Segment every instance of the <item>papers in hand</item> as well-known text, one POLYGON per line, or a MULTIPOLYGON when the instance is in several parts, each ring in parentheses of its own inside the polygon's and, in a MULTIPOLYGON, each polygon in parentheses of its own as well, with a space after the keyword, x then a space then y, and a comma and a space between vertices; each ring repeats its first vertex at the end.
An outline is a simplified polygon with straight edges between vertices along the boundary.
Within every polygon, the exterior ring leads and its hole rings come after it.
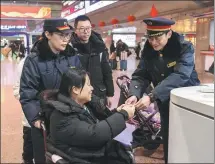
POLYGON ((119 135, 114 138, 114 140, 115 140, 123 144, 127 145, 131 145, 131 143, 133 139, 133 138, 132 134, 135 129, 135 126, 130 124, 127 124, 126 122, 126 129, 123 130, 119 135))

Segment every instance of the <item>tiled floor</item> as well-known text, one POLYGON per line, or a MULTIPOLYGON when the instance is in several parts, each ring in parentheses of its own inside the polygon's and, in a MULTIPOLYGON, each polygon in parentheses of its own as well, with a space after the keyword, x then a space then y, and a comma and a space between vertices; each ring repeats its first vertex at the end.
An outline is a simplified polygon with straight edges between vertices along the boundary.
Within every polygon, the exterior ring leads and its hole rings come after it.
MULTIPOLYGON (((23 143, 22 138, 22 126, 21 122, 22 116, 21 112, 21 107, 18 101, 14 98, 12 89, 12 85, 14 84, 16 77, 16 63, 8 60, 1 61, 1 163, 21 163, 22 143, 23 143)), ((161 145, 156 151, 147 151, 142 148, 135 149, 136 163, 163 163, 162 156, 163 158, 163 150, 161 145)), ((119 96, 119 89, 115 84, 115 95, 113 99, 113 107, 116 107, 119 96)), ((209 74, 201 75, 202 82, 213 82, 213 76, 209 74)), ((118 76, 125 73, 131 75, 132 71, 125 72, 123 73, 119 71, 114 71, 113 74, 114 82, 118 76)))

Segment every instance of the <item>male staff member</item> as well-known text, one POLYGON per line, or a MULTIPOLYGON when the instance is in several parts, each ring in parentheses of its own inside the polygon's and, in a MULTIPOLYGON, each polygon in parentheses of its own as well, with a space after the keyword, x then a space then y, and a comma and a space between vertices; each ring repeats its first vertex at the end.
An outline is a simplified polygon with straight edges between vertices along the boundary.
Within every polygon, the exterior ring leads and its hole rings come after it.
POLYGON ((174 21, 163 18, 150 18, 143 20, 147 25, 148 40, 147 41, 142 52, 141 60, 139 65, 135 72, 133 73, 130 88, 130 96, 126 102, 128 104, 135 104, 136 108, 139 109, 147 108, 152 102, 156 101, 160 110, 163 139, 164 139, 164 153, 165 163, 167 163, 168 157, 168 138, 169 116, 169 109, 170 91, 175 88, 182 87, 199 85, 200 83, 198 76, 195 69, 194 58, 194 50, 193 45, 189 42, 184 40, 182 36, 175 32, 171 31, 171 25, 175 24, 174 21), (149 95, 143 96, 147 87, 152 83, 155 87, 149 95))

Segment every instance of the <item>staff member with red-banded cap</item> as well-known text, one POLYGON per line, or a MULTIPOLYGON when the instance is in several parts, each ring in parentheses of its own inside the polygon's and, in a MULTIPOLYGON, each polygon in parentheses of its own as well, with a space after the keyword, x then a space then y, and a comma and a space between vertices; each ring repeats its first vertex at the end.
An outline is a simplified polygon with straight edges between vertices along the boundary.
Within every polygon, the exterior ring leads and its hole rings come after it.
POLYGON ((36 42, 31 50, 31 54, 26 57, 24 64, 20 81, 20 102, 22 106, 23 111, 28 121, 31 126, 33 149, 34 159, 35 164, 41 164, 45 163, 45 152, 44 147, 43 136, 41 128, 41 118, 39 114, 41 110, 40 102, 38 96, 41 92, 47 89, 58 89, 60 86, 62 74, 67 71, 71 67, 81 68, 82 67, 77 53, 74 48, 69 45, 72 30, 68 23, 67 19, 57 18, 53 18, 51 19, 45 19, 44 21, 42 38, 36 42))
POLYGON ((172 31, 171 26, 176 22, 165 18, 158 17, 154 18, 143 19, 146 24, 147 28, 148 38, 146 43, 142 52, 141 60, 139 65, 135 72, 133 73, 130 88, 130 96, 125 103, 130 104, 135 104, 136 109, 145 109, 153 102, 157 102, 160 112, 161 117, 162 131, 164 142, 164 151, 165 163, 167 163, 168 157, 168 139, 169 117, 169 109, 170 91, 175 88, 182 87, 199 85, 200 83, 197 73, 195 69, 194 56, 194 49, 192 43, 184 40, 184 37, 177 33, 172 31), (146 89, 151 83, 154 85, 154 88, 149 95, 144 94, 146 89))

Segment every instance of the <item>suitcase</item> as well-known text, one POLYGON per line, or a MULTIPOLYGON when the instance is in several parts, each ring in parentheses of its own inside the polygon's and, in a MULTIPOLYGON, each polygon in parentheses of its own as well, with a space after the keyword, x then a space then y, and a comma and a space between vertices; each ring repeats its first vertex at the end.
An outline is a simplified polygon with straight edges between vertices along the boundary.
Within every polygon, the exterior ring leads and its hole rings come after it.
POLYGON ((110 59, 110 65, 112 70, 116 70, 117 68, 117 63, 116 59, 110 59))
POLYGON ((127 70, 127 60, 120 60, 120 70, 127 70))

